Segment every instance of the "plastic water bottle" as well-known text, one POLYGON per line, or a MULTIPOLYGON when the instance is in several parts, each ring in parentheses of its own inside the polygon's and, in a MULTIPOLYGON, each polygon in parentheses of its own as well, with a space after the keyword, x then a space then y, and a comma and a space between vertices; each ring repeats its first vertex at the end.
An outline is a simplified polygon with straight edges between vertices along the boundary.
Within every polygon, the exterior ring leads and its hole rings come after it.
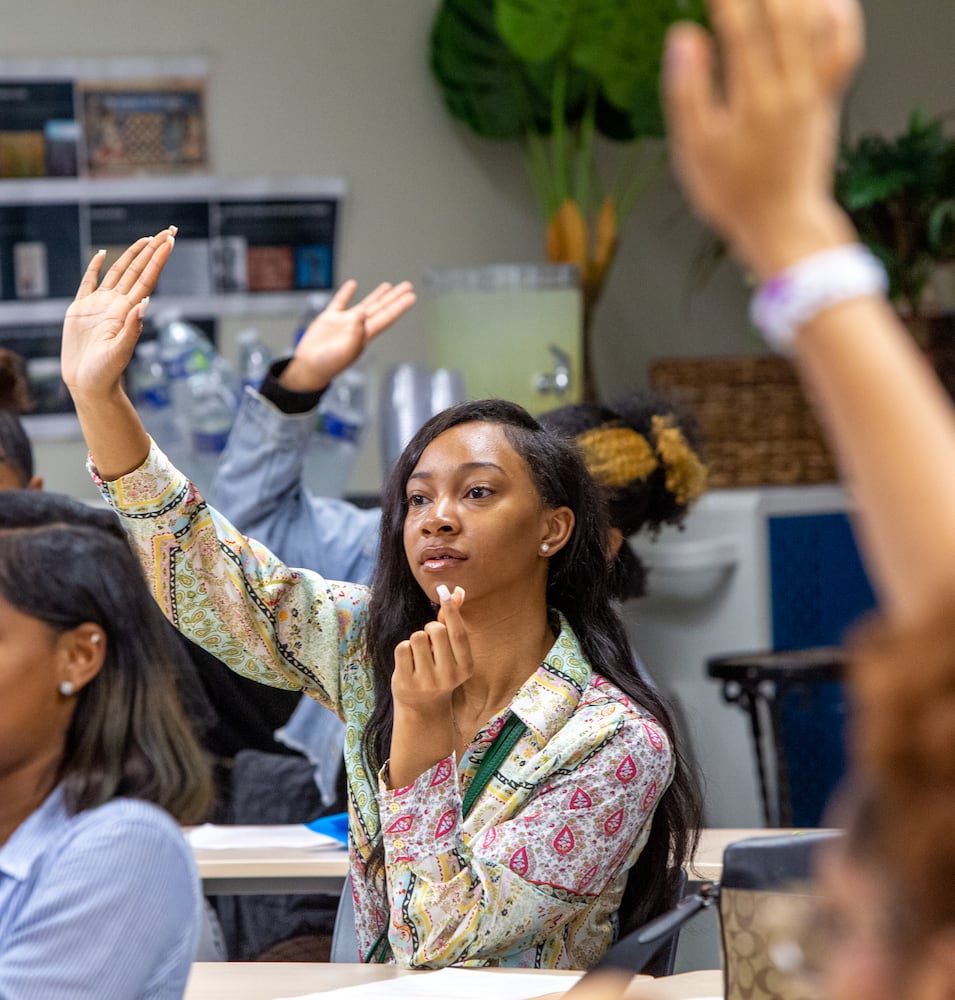
POLYGON ((182 413, 187 404, 188 393, 185 382, 190 373, 202 370, 208 366, 215 354, 214 347, 200 328, 174 315, 164 321, 161 317, 157 318, 159 353, 168 381, 172 405, 177 415, 182 413))
POLYGON ((208 491, 214 479, 221 454, 225 447, 235 418, 238 402, 234 377, 218 358, 205 368, 190 373, 184 382, 187 392, 185 411, 188 423, 191 452, 187 470, 200 491, 208 491))
POLYGON ((319 405, 315 429, 305 461, 304 480, 307 487, 319 496, 342 497, 354 469, 362 436, 367 420, 367 377, 361 369, 353 366, 340 374, 326 390, 319 405))
POLYGON ((272 352, 261 339, 256 329, 248 328, 240 331, 238 335, 239 350, 238 355, 238 373, 242 387, 249 386, 254 389, 258 390, 269 369, 272 359, 272 352))
POLYGON ((138 343, 129 372, 130 395, 146 430, 157 444, 170 456, 181 444, 182 439, 177 426, 171 398, 170 388, 159 353, 159 343, 153 340, 138 343))

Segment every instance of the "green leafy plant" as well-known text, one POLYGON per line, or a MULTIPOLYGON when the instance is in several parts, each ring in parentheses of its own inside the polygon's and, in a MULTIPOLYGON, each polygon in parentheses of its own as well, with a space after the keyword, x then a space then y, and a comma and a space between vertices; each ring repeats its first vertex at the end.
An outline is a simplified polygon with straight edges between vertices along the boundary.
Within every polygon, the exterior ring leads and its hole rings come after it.
POLYGON ((890 282, 890 295, 906 315, 917 321, 922 314, 925 289, 935 265, 955 261, 955 139, 946 134, 944 117, 927 117, 921 110, 914 111, 905 130, 892 139, 868 133, 842 145, 836 173, 836 195, 857 228, 862 239, 886 266, 890 282))
POLYGON ((431 36, 431 67, 450 113, 478 135, 490 139, 519 141, 546 230, 546 247, 549 260, 576 264, 580 271, 584 305, 584 398, 596 399, 588 337, 592 315, 616 251, 621 224, 663 166, 665 153, 660 140, 665 132, 657 86, 664 35, 671 22, 680 19, 703 20, 704 0, 444 0, 437 12, 431 36), (628 154, 612 179, 600 177, 594 145, 598 135, 629 145, 628 154))

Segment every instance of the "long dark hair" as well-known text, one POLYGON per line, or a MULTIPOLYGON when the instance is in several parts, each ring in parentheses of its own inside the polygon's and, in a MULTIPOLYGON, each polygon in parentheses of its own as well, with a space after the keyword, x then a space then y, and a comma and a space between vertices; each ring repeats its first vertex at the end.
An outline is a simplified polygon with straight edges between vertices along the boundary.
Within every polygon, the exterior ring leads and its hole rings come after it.
POLYGON ((209 768, 181 707, 175 684, 175 663, 178 652, 115 515, 55 494, 17 490, 4 492, 0 504, 0 596, 13 607, 63 633, 87 621, 97 624, 107 636, 105 660, 99 674, 78 692, 59 775, 67 807, 73 814, 121 796, 146 800, 165 809, 181 822, 196 822, 206 815, 211 797, 209 768))
MULTIPOLYGON (((606 554, 608 524, 604 499, 573 444, 545 430, 526 410, 512 402, 494 399, 461 403, 441 412, 422 426, 403 451, 385 487, 382 502, 381 541, 373 582, 366 637, 375 680, 375 708, 361 739, 366 766, 374 774, 388 756, 393 724, 391 681, 395 646, 435 617, 432 603, 414 578, 404 550, 403 527, 407 511, 406 484, 426 447, 443 432, 467 422, 486 422, 500 425, 511 446, 524 460, 545 507, 568 506, 575 515, 575 527, 567 545, 550 558, 546 597, 549 606, 564 614, 593 670, 619 687, 658 720, 670 738, 675 758, 674 779, 657 807, 649 838, 632 872, 621 910, 633 927, 663 909, 680 877, 677 868, 690 857, 698 834, 701 812, 699 792, 675 740, 675 730, 668 705, 636 673, 625 630, 613 606, 606 554)), ((384 852, 379 841, 368 864, 371 877, 379 876, 384 852)))

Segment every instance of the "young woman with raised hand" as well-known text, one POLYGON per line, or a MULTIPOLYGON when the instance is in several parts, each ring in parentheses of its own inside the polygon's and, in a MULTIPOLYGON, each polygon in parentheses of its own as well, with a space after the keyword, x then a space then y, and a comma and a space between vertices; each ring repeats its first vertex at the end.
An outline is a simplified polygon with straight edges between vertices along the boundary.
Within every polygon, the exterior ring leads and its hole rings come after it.
POLYGON ((33 490, 10 490, 0 501, 0 996, 25 1000, 176 1000, 183 992, 200 933, 201 892, 192 854, 176 822, 196 822, 204 816, 210 794, 209 772, 176 696, 170 632, 152 600, 141 571, 114 516, 60 496, 33 490))
POLYGON ((94 258, 64 324, 63 368, 104 494, 122 517, 162 606, 177 626, 242 673, 268 683, 306 690, 345 718, 351 858, 359 944, 363 958, 417 967, 457 964, 584 968, 594 963, 613 940, 628 872, 634 867, 644 913, 659 908, 671 895, 674 866, 685 861, 698 814, 665 704, 635 674, 623 629, 613 609, 607 569, 605 508, 576 448, 545 431, 522 408, 499 400, 460 404, 431 419, 409 443, 384 491, 380 553, 372 588, 326 581, 312 571, 290 569, 212 510, 149 440, 120 384, 139 333, 144 300, 172 247, 171 231, 133 245, 100 281, 100 258, 94 258))

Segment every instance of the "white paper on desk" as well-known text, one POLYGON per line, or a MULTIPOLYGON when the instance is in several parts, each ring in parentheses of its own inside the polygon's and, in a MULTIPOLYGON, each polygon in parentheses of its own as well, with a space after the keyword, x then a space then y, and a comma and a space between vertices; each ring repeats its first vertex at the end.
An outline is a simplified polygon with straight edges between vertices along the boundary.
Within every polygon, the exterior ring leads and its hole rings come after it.
POLYGON ((193 848, 212 849, 260 848, 342 848, 342 844, 333 837, 313 831, 303 824, 275 825, 226 825, 204 824, 188 832, 187 837, 193 848))
POLYGON ((579 980, 580 976, 554 975, 542 971, 512 973, 474 969, 446 968, 438 971, 411 975, 291 998, 278 998, 278 1000, 325 1000, 329 998, 375 1000, 431 1000, 435 998, 461 1000, 487 1000, 489 993, 496 1000, 525 1000, 567 991, 579 980))

